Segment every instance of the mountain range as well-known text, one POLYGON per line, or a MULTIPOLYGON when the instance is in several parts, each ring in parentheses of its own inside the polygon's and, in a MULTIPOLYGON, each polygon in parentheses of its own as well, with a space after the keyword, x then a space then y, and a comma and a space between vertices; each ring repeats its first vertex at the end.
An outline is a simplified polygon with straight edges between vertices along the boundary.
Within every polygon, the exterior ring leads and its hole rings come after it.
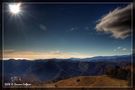
POLYGON ((91 58, 77 59, 79 58, 61 59, 48 59, 30 60, 24 60, 26 59, 16 60, 12 59, 6 60, 3 61, 3 68, 4 78, 4 82, 11 82, 11 77, 12 77, 16 76, 22 78, 20 79, 24 81, 35 82, 45 82, 43 83, 53 82, 70 78, 80 76, 95 76, 104 75, 107 68, 118 66, 121 67, 128 66, 126 65, 131 64, 131 55, 123 55, 121 56, 100 56, 91 58))

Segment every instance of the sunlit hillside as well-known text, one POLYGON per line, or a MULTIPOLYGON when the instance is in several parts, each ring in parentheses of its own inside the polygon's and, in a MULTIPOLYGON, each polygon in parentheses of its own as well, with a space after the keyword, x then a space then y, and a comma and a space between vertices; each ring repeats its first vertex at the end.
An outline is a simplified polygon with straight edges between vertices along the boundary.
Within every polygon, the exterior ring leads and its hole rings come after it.
POLYGON ((55 83, 55 86, 58 87, 65 87, 63 86, 71 87, 75 87, 78 86, 76 87, 80 86, 79 87, 83 86, 84 88, 84 86, 89 87, 128 87, 128 82, 126 80, 122 80, 116 79, 106 76, 80 76, 78 77, 72 78, 64 80, 59 81, 55 83))

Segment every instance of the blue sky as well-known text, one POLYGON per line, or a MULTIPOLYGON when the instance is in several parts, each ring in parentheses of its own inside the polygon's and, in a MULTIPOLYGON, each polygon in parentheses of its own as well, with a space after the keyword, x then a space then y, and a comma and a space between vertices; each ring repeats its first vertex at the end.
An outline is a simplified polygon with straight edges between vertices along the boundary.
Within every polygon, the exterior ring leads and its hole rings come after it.
MULTIPOLYGON (((25 4, 25 3, 21 5, 22 13, 19 15, 14 16, 9 12, 5 12, 4 14, 4 42, 5 58, 30 58, 35 59, 35 57, 40 58, 45 58, 40 55, 40 54, 44 55, 49 58, 61 58, 76 57, 76 58, 96 56, 116 55, 131 54, 131 49, 132 45, 131 40, 131 36, 128 37, 123 39, 119 38, 115 38, 110 35, 112 34, 107 34, 103 32, 98 32, 96 29, 97 22, 105 15, 119 7, 123 8, 127 6, 127 4, 89 4, 85 5, 77 4, 73 5, 67 4, 63 5, 59 4, 60 5, 52 4, 54 5, 48 4, 25 4), (25 56, 25 54, 29 54, 29 56, 25 56), (37 54, 38 52, 37 56, 33 56, 37 54), (49 53, 51 55, 48 57, 49 53)), ((8 4, 5 4, 5 11, 8 9, 8 4)))

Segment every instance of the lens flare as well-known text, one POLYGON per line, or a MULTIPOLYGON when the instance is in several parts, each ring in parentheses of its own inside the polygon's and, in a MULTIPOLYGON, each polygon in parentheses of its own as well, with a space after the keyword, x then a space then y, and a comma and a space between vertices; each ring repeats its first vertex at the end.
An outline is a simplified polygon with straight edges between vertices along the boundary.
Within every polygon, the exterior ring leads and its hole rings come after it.
POLYGON ((11 3, 13 4, 9 4, 9 9, 12 14, 16 14, 15 15, 20 13, 21 11, 21 3, 11 3))

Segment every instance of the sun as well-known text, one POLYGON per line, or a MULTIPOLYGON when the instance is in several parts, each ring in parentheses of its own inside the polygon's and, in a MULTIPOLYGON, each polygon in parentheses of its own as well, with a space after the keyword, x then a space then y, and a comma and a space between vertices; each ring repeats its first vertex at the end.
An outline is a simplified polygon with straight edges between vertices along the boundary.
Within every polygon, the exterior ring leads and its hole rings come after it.
POLYGON ((21 11, 21 3, 11 3, 13 4, 9 4, 9 10, 12 14, 16 15, 20 13, 21 11))

